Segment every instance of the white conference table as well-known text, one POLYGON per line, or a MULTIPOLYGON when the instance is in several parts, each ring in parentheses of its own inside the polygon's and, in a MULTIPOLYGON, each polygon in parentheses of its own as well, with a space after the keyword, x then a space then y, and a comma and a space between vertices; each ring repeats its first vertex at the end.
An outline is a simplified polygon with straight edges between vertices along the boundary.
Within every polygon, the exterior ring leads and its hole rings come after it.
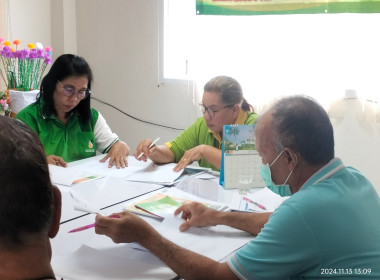
MULTIPOLYGON (((74 210, 73 202, 69 192, 71 188, 88 201, 100 207, 106 215, 122 211, 128 201, 138 200, 167 188, 161 185, 133 182, 129 182, 120 177, 105 176, 99 179, 78 184, 71 187, 57 186, 61 189, 63 199, 61 224, 58 235, 51 241, 53 254, 52 259, 52 265, 56 275, 62 277, 66 280, 127 279, 172 279, 177 275, 159 259, 149 252, 135 249, 127 244, 115 244, 110 238, 95 234, 93 228, 73 233, 68 233, 69 230, 88 224, 94 223, 95 215, 74 210)), ((221 186, 217 186, 217 197, 219 202, 228 203, 236 190, 224 190, 221 186)), ((93 158, 71 163, 70 166, 86 163, 101 158, 98 156, 93 158)), ((160 221, 147 217, 143 217, 154 226, 158 225, 160 221)))
MULTIPOLYGON (((105 280, 126 279, 171 279, 177 275, 157 258, 149 252, 133 249, 127 244, 116 244, 108 237, 95 234, 94 228, 74 233, 68 233, 69 230, 88 224, 94 223, 95 218, 95 214, 91 214, 72 220, 61 225, 58 235, 51 241, 53 254, 52 257, 52 264, 55 274, 66 280, 94 280, 101 279, 105 280)), ((109 214, 121 211, 125 204, 121 203, 108 208, 109 214)), ((152 224, 160 222, 152 218, 145 217, 152 224)))
MULTIPOLYGON (((55 185, 61 190, 62 196, 62 208, 61 223, 64 223, 82 216, 87 215, 87 213, 80 211, 74 210, 74 203, 70 191, 73 190, 88 202, 95 206, 99 209, 103 210, 111 206, 156 190, 164 187, 158 184, 150 184, 139 182, 134 182, 126 181, 124 177, 106 176, 102 178, 73 185, 69 187, 57 184, 55 185)), ((94 157, 81 160, 75 162, 69 163, 69 167, 90 164, 101 159, 104 155, 94 157)))

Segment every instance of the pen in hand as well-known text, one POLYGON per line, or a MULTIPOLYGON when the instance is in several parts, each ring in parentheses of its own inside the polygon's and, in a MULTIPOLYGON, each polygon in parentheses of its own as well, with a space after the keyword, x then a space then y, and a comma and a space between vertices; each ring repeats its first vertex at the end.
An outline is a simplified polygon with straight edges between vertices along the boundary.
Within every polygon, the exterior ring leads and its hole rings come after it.
MULTIPOLYGON (((159 136, 158 138, 157 138, 149 145, 148 149, 150 149, 157 143, 160 138, 159 136)), ((144 153, 145 152, 141 152, 138 156, 137 159, 140 159, 144 153)))
POLYGON ((253 201, 250 199, 246 197, 243 197, 243 201, 244 200, 255 205, 263 210, 266 210, 266 208, 262 205, 258 203, 253 201))
MULTIPOLYGON (((68 232, 68 233, 72 233, 82 231, 87 229, 92 228, 96 226, 96 223, 92 223, 92 224, 87 225, 73 229, 68 232)), ((120 218, 120 216, 118 215, 112 215, 109 217, 114 218, 120 218)))

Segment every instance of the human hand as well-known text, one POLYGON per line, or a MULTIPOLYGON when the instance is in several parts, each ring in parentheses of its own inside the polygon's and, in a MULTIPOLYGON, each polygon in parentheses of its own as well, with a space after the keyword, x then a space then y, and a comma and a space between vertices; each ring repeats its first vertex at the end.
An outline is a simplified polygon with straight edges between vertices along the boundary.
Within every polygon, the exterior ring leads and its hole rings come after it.
POLYGON ((144 236, 148 236, 148 233, 154 229, 146 222, 146 221, 134 214, 126 211, 118 213, 115 213, 109 216, 103 216, 99 214, 96 217, 96 223, 95 232, 100 235, 105 235, 109 237, 116 243, 126 243, 137 242, 141 243, 140 239, 144 238, 144 236), (119 216, 120 218, 115 219, 114 216, 119 216))
POLYGON ((182 212, 181 218, 182 218, 186 221, 180 225, 179 230, 181 231, 185 231, 189 228, 195 226, 201 227, 203 226, 216 225, 214 217, 217 211, 207 207, 201 203, 195 202, 185 204, 175 210, 174 215, 178 215, 182 212))
POLYGON ((59 166, 63 167, 67 167, 68 164, 62 159, 64 158, 54 155, 49 155, 48 157, 47 155, 47 160, 48 164, 56 165, 59 166))
POLYGON ((148 158, 150 158, 155 151, 157 146, 155 144, 151 147, 150 147, 154 141, 150 139, 145 139, 139 143, 135 151, 134 156, 137 160, 143 161, 146 162, 148 158))
POLYGON ((181 159, 173 169, 176 173, 177 172, 183 169, 188 165, 189 165, 195 161, 197 161, 203 158, 203 154, 204 146, 206 145, 200 145, 188 150, 184 153, 184 154, 181 159))
POLYGON ((120 167, 124 168, 128 166, 127 157, 129 154, 129 148, 128 146, 125 142, 121 141, 117 141, 111 148, 105 157, 100 160, 100 162, 105 162, 109 157, 109 163, 108 167, 110 168, 114 165, 115 165, 118 170, 120 167))

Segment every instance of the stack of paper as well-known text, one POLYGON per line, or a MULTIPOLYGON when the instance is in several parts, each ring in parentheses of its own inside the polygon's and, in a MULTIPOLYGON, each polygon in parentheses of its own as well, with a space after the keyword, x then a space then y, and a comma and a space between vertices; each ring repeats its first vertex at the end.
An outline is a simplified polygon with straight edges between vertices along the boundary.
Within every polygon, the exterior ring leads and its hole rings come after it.
POLYGON ((127 177, 145 169, 149 169, 150 166, 154 166, 153 162, 149 160, 146 162, 136 160, 133 156, 128 156, 127 160, 128 162, 128 166, 124 168, 120 168, 118 169, 114 166, 110 168, 108 167, 109 161, 103 162, 99 162, 99 157, 94 157, 93 159, 89 159, 80 164, 72 166, 69 163, 69 167, 66 168, 49 164, 49 168, 50 176, 52 183, 65 186, 70 186, 74 184, 80 183, 105 177, 105 176, 120 177, 127 177))
POLYGON ((155 164, 151 164, 131 175, 126 178, 127 181, 142 182, 155 184, 168 185, 173 185, 180 176, 182 174, 183 170, 176 172, 172 169, 177 165, 174 163, 171 163, 162 165, 155 164))

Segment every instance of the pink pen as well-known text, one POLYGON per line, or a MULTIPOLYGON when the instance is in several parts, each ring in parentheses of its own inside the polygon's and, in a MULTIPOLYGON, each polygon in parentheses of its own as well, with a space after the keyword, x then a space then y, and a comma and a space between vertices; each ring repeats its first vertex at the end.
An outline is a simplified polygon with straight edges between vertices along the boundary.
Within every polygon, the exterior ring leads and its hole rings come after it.
MULTIPOLYGON (((69 233, 77 232, 82 231, 87 229, 92 228, 96 226, 96 223, 92 223, 92 224, 87 225, 73 229, 68 232, 69 233)), ((112 215, 109 217, 114 218, 120 218, 120 216, 118 215, 112 215)))
POLYGON ((266 208, 262 205, 258 203, 253 201, 250 199, 246 197, 243 197, 244 200, 255 205, 264 210, 266 210, 266 208))

